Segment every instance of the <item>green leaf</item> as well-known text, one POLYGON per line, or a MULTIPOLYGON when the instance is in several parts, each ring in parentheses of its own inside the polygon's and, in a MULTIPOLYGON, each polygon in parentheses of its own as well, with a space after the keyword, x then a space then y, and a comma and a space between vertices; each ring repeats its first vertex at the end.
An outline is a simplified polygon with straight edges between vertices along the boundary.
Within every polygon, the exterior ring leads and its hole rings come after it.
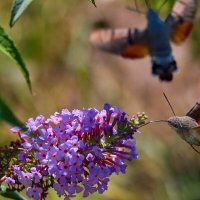
POLYGON ((11 124, 12 125, 17 126, 23 128, 24 126, 17 118, 13 113, 9 107, 4 100, 0 97, 0 120, 5 121, 11 124))
POLYGON ((92 2, 95 7, 96 7, 96 3, 95 0, 90 0, 88 1, 92 2))
POLYGON ((11 27, 12 27, 22 14, 30 4, 33 0, 15 0, 13 4, 11 12, 10 23, 9 23, 11 27))
POLYGON ((26 200, 26 198, 25 198, 18 193, 16 192, 8 192, 6 191, 6 187, 2 185, 0 187, 0 195, 1 195, 7 198, 17 200, 26 200))
POLYGON ((15 46, 13 42, 8 36, 2 27, 0 27, 0 51, 1 51, 5 54, 16 63, 23 75, 28 85, 30 91, 32 91, 31 86, 30 78, 29 77, 29 73, 20 54, 15 46))

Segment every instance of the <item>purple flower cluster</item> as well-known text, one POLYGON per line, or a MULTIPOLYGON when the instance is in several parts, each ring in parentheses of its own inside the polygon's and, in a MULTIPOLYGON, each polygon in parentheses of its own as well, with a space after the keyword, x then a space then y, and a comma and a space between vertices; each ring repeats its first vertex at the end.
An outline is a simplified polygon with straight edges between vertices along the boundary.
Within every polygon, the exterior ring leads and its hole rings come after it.
POLYGON ((136 151, 136 142, 132 135, 138 131, 138 127, 145 122, 146 116, 143 114, 138 114, 129 121, 126 117, 126 113, 122 112, 118 107, 112 107, 108 104, 104 104, 104 109, 100 112, 93 108, 78 110, 74 110, 70 113, 67 109, 63 109, 61 113, 56 113, 47 119, 41 115, 34 119, 30 118, 26 124, 27 130, 23 131, 16 127, 11 129, 13 132, 18 134, 21 142, 21 146, 17 160, 10 170, 10 173, 6 175, 5 180, 10 191, 18 189, 20 184, 22 189, 27 188, 26 192, 28 196, 34 199, 45 199, 49 188, 52 186, 59 196, 63 196, 67 200, 74 196, 82 190, 84 198, 97 191, 102 194, 107 188, 109 178, 112 173, 125 173, 126 166, 125 161, 138 158, 136 151))

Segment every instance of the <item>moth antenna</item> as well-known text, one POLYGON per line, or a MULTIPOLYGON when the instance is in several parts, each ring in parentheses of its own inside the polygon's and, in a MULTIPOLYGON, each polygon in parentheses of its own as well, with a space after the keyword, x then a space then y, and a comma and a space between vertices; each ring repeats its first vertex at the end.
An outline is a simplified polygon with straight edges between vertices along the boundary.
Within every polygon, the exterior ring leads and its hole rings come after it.
POLYGON ((176 115, 171 104, 170 104, 169 100, 164 92, 163 93, 163 94, 166 100, 172 111, 175 117, 176 117, 176 115))
POLYGON ((149 0, 145 0, 145 3, 148 9, 152 7, 151 6, 149 0))
MULTIPOLYGON (((164 92, 163 93, 163 94, 165 98, 171 109, 175 117, 176 117, 176 115, 171 104, 170 104, 169 100, 164 92)), ((179 122, 181 128, 182 126, 182 125, 180 121, 179 122)))
POLYGON ((133 1, 135 2, 135 7, 138 12, 140 12, 137 2, 137 0, 133 1))
POLYGON ((142 14, 146 15, 146 13, 141 11, 136 8, 130 7, 131 6, 126 6, 126 10, 127 9, 131 11, 139 13, 137 14, 142 14))
POLYGON ((140 14, 145 14, 146 16, 146 13, 141 11, 139 8, 137 1, 138 0, 135 0, 135 8, 127 6, 126 8, 131 11, 136 12, 140 14))
POLYGON ((162 8, 167 2, 169 0, 164 0, 160 6, 157 11, 159 13, 162 8))
POLYGON ((135 0, 135 6, 136 10, 138 13, 142 13, 140 10, 138 5, 137 0, 135 0))
POLYGON ((191 144, 190 146, 198 153, 200 154, 200 152, 191 144))
POLYGON ((167 122, 167 120, 153 120, 155 121, 150 121, 144 124, 139 127, 140 128, 147 125, 152 123, 163 122, 167 122))

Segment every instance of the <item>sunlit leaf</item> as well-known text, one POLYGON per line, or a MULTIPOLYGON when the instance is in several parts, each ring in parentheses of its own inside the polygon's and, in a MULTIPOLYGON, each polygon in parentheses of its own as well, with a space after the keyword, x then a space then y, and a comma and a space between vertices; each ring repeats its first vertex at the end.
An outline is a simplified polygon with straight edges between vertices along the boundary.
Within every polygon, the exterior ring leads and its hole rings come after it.
POLYGON ((0 120, 7 122, 12 125, 21 127, 22 128, 23 128, 23 124, 20 122, 11 110, 4 100, 0 97, 0 120))
POLYGON ((96 7, 96 3, 95 0, 90 0, 88 1, 92 2, 95 7, 96 7))
POLYGON ((28 85, 30 92, 31 90, 31 84, 29 76, 29 73, 20 54, 15 46, 13 42, 8 36, 2 27, 0 27, 0 51, 1 51, 5 54, 11 59, 16 62, 16 63, 18 67, 22 73, 28 85))
POLYGON ((22 14, 30 4, 33 0, 15 0, 13 4, 12 10, 11 11, 10 26, 12 27, 22 14))
POLYGON ((16 192, 7 192, 5 186, 2 186, 1 184, 0 189, 0 195, 10 199, 19 200, 26 200, 26 198, 25 198, 18 193, 16 192))

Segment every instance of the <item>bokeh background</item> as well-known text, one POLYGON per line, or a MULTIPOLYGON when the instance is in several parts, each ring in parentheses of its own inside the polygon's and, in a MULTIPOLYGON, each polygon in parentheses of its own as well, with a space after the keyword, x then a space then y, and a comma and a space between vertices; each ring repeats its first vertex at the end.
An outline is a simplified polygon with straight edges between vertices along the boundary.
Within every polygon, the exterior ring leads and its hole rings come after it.
MULTIPOLYGON (((145 111, 150 120, 161 119, 167 119, 172 113, 163 96, 162 91, 166 93, 177 115, 185 115, 200 97, 200 16, 198 11, 193 30, 189 38, 180 46, 172 46, 180 71, 174 75, 174 80, 169 83, 161 83, 158 78, 151 76, 151 65, 149 57, 138 60, 131 60, 107 54, 91 47, 88 40, 91 30, 98 24, 107 24, 112 27, 135 27, 144 28, 146 24, 146 19, 145 15, 127 10, 126 6, 135 6, 134 0, 96 0, 97 9, 87 0, 60 0, 58 1, 34 1, 12 29, 8 25, 12 1, 1 1, 0 23, 9 34, 19 49, 26 63, 30 73, 33 89, 33 97, 29 92, 24 79, 14 63, 0 53, 0 93, 10 106, 19 119, 24 122, 29 118, 42 114, 47 116, 66 107, 70 110, 75 108, 94 107, 101 110, 105 102, 117 105, 131 116, 135 113, 145 111)), ((89 199, 124 200, 200 200, 200 156, 187 143, 182 140, 165 123, 157 123, 141 128, 141 133, 136 136, 139 159, 128 163, 127 173, 122 175, 113 175, 109 184, 108 191, 101 195, 94 195, 89 199)), ((0 145, 4 145, 17 138, 9 132, 10 125, 0 122, 0 129, 1 136, 0 145)), ((168 0, 161 10, 160 15, 165 19, 169 12, 174 1, 168 0)), ((164 0, 149 0, 154 9, 158 9, 164 0)), ((146 12, 147 8, 143 0, 138 0, 140 10, 146 12)), ((56 199, 56 195, 51 191, 48 200, 56 199)))

